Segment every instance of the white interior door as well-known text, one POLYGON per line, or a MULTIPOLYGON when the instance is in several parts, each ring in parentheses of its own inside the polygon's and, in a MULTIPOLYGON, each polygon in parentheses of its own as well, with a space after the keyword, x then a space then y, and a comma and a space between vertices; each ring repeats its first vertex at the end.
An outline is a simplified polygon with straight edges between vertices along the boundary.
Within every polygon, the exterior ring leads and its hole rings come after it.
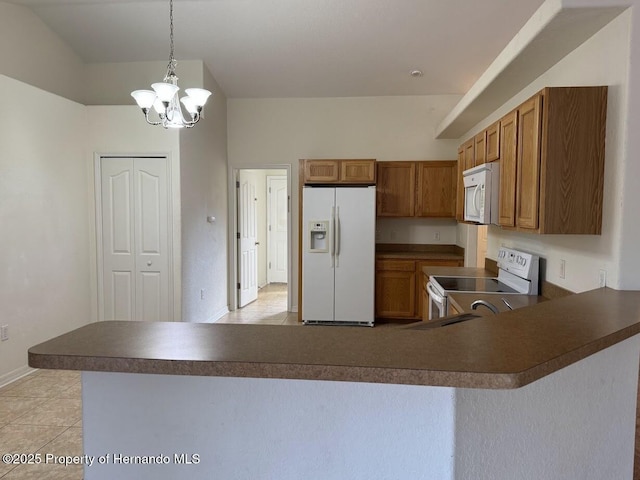
POLYGON ((267 176, 267 237, 268 241, 267 250, 267 283, 287 283, 287 259, 288 255, 287 248, 287 180, 286 176, 267 176))
POLYGON ((102 288, 103 320, 114 320, 169 321, 172 317, 170 310, 170 280, 169 259, 168 178, 166 158, 119 158, 103 157, 100 162, 101 184, 102 254, 103 259, 102 288))
POLYGON ((239 174, 238 199, 238 219, 239 245, 238 249, 240 253, 238 275, 239 291, 238 306, 242 307, 257 299, 258 270, 257 247, 257 209, 256 186, 254 178, 241 170, 239 174))

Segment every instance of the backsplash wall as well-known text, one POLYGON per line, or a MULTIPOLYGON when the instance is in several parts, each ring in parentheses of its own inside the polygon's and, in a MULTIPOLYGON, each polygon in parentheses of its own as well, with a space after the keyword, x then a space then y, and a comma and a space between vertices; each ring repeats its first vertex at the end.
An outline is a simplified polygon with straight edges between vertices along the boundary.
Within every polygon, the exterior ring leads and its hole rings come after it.
POLYGON ((457 225, 456 221, 452 219, 410 218, 377 218, 376 227, 376 243, 430 244, 456 244, 457 236, 457 225))

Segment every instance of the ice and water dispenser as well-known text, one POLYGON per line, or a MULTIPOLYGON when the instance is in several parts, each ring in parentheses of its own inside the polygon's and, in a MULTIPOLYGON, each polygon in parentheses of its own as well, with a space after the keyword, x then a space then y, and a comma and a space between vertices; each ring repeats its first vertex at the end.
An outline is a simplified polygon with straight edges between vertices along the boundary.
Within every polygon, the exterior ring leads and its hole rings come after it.
POLYGON ((314 253, 325 253, 329 251, 329 221, 316 221, 309 221, 309 252, 314 253))

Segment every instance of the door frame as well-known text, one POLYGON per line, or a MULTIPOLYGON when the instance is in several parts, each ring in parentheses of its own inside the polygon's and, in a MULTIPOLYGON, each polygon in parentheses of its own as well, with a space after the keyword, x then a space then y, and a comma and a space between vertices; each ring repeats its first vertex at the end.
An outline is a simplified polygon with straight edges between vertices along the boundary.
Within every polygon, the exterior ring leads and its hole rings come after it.
MULTIPOLYGON (((283 179, 287 182, 287 177, 282 175, 266 175, 267 185, 267 224, 270 225, 271 223, 271 204, 272 200, 271 194, 269 190, 269 179, 283 179)), ((271 262, 271 252, 272 232, 268 230, 266 238, 266 242, 267 262, 271 262)), ((267 284, 269 284, 269 269, 268 267, 267 272, 267 284)), ((287 250, 287 262, 290 256, 287 250)), ((287 264, 287 271, 289 267, 287 264)), ((289 215, 290 211, 287 212, 289 215)))
POLYGON ((103 159, 112 158, 156 158, 165 161, 167 170, 167 197, 168 201, 167 210, 167 243, 169 263, 168 268, 168 289, 173 294, 168 297, 169 317, 173 322, 180 318, 176 309, 180 304, 179 292, 176 291, 175 279, 175 266, 179 264, 179 259, 176 259, 176 249, 174 249, 175 227, 174 215, 175 193, 173 186, 172 160, 169 152, 162 153, 128 154, 118 153, 114 154, 106 153, 94 153, 94 185, 96 261, 96 281, 97 321, 104 321, 104 292, 103 288, 104 262, 104 255, 102 241, 102 163, 103 159))
POLYGON ((237 286, 238 280, 238 248, 236 235, 238 218, 238 208, 236 184, 240 170, 286 170, 287 184, 288 209, 287 216, 287 255, 288 259, 287 272, 287 311, 292 312, 292 301, 291 288, 292 241, 291 233, 292 221, 291 188, 291 164, 268 164, 270 165, 248 163, 236 165, 228 169, 228 239, 229 251, 228 274, 228 287, 229 285, 228 297, 229 311, 237 310, 238 306, 237 286))

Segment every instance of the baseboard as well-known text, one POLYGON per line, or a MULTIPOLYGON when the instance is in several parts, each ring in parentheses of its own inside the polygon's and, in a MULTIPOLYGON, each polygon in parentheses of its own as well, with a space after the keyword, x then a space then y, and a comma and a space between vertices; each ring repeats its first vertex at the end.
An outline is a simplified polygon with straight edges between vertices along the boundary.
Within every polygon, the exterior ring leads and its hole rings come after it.
POLYGON ((30 368, 30 367, 26 365, 1 376, 0 377, 0 387, 5 386, 25 376, 35 372, 37 369, 30 368))
POLYGON ((208 323, 215 323, 225 315, 229 313, 229 311, 228 306, 225 306, 213 314, 210 319, 205 322, 208 323))
POLYGON ((296 305, 292 305, 291 309, 290 311, 294 313, 297 313, 298 311, 298 306, 296 305))

